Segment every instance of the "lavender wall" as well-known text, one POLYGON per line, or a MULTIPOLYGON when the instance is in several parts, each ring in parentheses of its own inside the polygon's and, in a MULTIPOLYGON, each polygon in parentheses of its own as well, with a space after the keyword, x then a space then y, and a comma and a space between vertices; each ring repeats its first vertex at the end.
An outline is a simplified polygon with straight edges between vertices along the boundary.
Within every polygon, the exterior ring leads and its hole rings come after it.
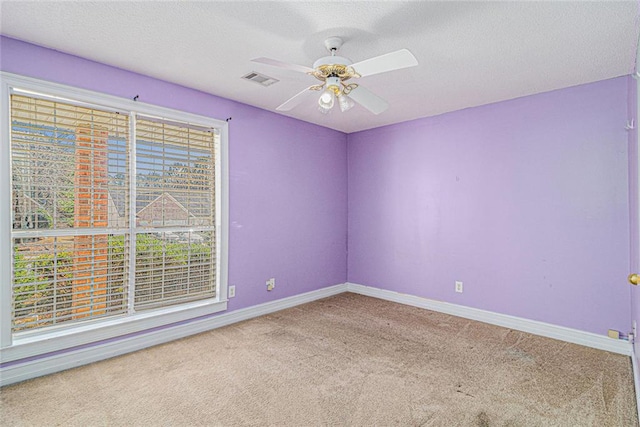
POLYGON ((348 281, 602 334, 610 328, 628 331, 630 315, 630 290, 625 280, 629 270, 629 210, 627 136, 624 128, 627 112, 627 79, 622 77, 348 135, 348 230, 349 234, 348 281), (454 280, 464 281, 464 294, 454 293, 454 280))
MULTIPOLYGON (((633 120, 635 124, 635 128, 627 132, 628 137, 629 167, 629 190, 630 212, 630 266, 629 273, 640 273, 640 234, 639 209, 640 205, 639 194, 640 190, 639 185, 638 141, 637 116, 637 83, 635 79, 630 76, 627 79, 627 120, 633 120)), ((632 303, 632 320, 640 324, 640 290, 636 287, 630 285, 632 297, 631 299, 632 303)), ((634 344, 636 355, 640 355, 640 340, 636 339, 634 344)))
POLYGON ((341 133, 183 87, 8 38, 2 37, 0 41, 0 70, 132 99, 136 95, 144 102, 220 119, 230 118, 230 206, 229 283, 236 286, 236 297, 229 302, 229 311, 345 282, 346 278, 346 193, 338 190, 346 187, 346 135, 341 133), (277 285, 274 291, 266 293, 265 280, 276 277, 277 285))

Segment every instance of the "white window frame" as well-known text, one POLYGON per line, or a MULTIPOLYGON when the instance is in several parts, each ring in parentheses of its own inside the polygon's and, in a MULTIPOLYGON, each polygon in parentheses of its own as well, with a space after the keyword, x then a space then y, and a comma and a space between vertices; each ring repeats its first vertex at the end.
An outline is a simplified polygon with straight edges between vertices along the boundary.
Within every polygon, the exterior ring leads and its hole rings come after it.
MULTIPOLYGON (((5 363, 136 333, 220 312, 227 309, 228 252, 228 123, 225 121, 87 90, 4 72, 0 72, 0 273, 0 362, 5 363), (216 192, 216 216, 215 220, 217 284, 215 298, 147 310, 127 316, 89 320, 58 328, 54 327, 12 334, 12 275, 13 263, 11 209, 11 151, 10 147, 11 121, 10 96, 13 90, 47 95, 64 102, 89 104, 98 108, 114 109, 129 114, 131 126, 135 126, 134 114, 153 116, 168 120, 219 129, 219 143, 215 166, 216 192)), ((132 154, 133 140, 129 147, 131 162, 136 158, 132 154)))

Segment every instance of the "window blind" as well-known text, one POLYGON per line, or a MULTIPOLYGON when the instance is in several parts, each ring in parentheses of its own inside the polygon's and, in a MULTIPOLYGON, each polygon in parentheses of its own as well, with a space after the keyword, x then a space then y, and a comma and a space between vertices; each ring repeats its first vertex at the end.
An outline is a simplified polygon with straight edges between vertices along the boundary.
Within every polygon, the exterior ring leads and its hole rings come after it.
POLYGON ((217 134, 213 130, 191 125, 138 116, 136 122, 136 218, 138 229, 136 236, 135 310, 139 310, 169 305, 192 300, 215 297, 216 288, 215 181, 215 151, 217 134))
POLYGON ((12 333, 116 315, 215 297, 218 279, 216 245, 216 148, 219 142, 216 130, 196 125, 137 115, 134 128, 130 126, 129 115, 70 101, 13 93, 11 98, 12 238, 13 249, 12 304, 12 333))
POLYGON ((11 100, 12 243, 14 249, 12 295, 13 320, 12 331, 17 331, 123 313, 127 310, 127 248, 129 165, 128 155, 129 115, 51 100, 13 94, 11 100))

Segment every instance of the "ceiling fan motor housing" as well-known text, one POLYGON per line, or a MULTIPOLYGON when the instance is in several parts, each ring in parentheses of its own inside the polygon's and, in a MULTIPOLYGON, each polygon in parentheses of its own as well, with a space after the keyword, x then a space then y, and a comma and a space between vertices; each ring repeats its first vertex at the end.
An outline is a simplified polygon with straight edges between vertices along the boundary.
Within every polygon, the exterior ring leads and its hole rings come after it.
POLYGON ((321 66, 332 65, 337 65, 350 66, 353 62, 347 58, 339 56, 326 56, 319 59, 314 62, 313 67, 315 69, 321 66))
POLYGON ((313 64, 314 70, 308 74, 310 74, 322 81, 328 81, 329 78, 337 78, 341 81, 347 80, 353 77, 360 77, 351 66, 352 62, 347 58, 336 56, 328 56, 319 59, 313 64))

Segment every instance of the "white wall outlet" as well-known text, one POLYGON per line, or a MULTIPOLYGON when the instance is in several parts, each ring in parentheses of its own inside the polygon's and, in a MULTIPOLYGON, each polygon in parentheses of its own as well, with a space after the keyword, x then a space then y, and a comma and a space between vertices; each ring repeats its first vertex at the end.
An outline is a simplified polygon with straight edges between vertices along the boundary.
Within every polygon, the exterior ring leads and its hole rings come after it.
POLYGON ((460 293, 464 292, 463 291, 463 282, 461 281, 455 281, 455 292, 460 293))
POLYGON ((230 285, 228 288, 228 298, 232 298, 235 297, 235 285, 230 285))
POLYGON ((267 291, 272 291, 275 287, 276 285, 275 278, 272 278, 266 281, 267 291))

